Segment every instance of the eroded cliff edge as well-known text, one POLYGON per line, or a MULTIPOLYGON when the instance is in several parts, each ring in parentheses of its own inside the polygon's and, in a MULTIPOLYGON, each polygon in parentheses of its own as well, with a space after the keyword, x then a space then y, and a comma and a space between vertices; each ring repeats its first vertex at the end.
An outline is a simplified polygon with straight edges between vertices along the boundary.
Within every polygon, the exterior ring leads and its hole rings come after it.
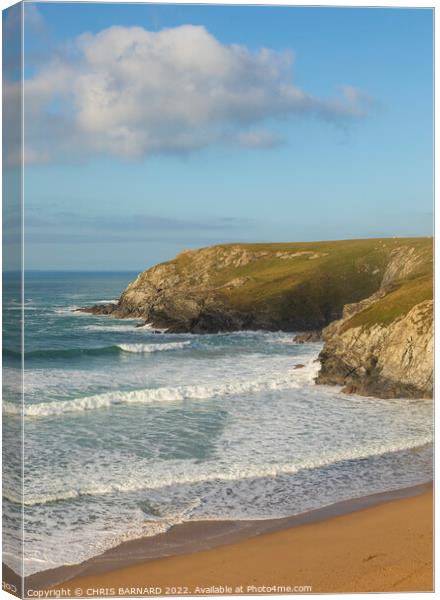
POLYGON ((165 328, 171 332, 211 333, 249 329, 296 331, 323 330, 324 346, 320 356, 322 368, 317 382, 344 385, 347 391, 380 396, 432 396, 432 238, 397 238, 391 239, 348 240, 331 242, 276 244, 230 244, 182 252, 173 260, 144 271, 127 287, 116 304, 100 305, 83 309, 88 312, 112 315, 119 318, 138 317, 158 328, 165 328))

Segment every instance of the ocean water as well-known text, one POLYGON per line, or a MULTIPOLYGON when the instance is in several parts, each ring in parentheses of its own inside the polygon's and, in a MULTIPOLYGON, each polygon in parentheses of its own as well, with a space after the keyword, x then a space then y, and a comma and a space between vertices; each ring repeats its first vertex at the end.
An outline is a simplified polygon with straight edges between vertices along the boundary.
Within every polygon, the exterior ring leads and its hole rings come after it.
MULTIPOLYGON (((137 320, 121 320, 72 312, 75 307, 116 299, 136 273, 27 273, 25 303, 24 506, 25 531, 24 564, 26 574, 82 561, 128 539, 154 535, 184 521, 211 519, 266 519, 297 514, 347 499, 422 483, 432 479, 432 402, 427 400, 385 400, 344 395, 336 388, 314 385, 320 344, 294 345, 291 333, 244 332, 214 335, 186 335, 155 332, 149 327, 136 328, 137 320)), ((13 446, 19 431, 20 395, 16 383, 20 365, 17 353, 8 344, 21 307, 6 296, 4 316, 4 391, 5 447, 13 446)), ((14 530, 20 515, 20 492, 12 463, 5 473, 4 494, 6 563, 19 570, 18 546, 14 530)))

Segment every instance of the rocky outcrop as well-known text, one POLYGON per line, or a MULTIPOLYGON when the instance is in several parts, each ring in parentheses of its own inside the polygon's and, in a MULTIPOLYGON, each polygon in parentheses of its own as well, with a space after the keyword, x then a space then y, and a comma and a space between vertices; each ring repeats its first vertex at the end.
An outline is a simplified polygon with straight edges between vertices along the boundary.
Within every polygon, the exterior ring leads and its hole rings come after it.
POLYGON ((320 354, 321 369, 316 383, 343 385, 343 392, 387 398, 396 397, 432 397, 433 391, 433 300, 426 300, 415 304, 409 311, 386 323, 366 320, 359 325, 352 325, 352 317, 364 311, 379 302, 401 282, 416 272, 420 265, 420 256, 411 248, 404 251, 400 249, 393 254, 384 275, 380 289, 370 297, 357 303, 349 304, 344 307, 342 319, 334 322, 323 330, 324 347, 320 354))
POLYGON ((386 398, 395 397, 433 397, 433 301, 425 301, 414 306, 407 314, 388 325, 378 324, 343 329, 344 320, 330 326, 323 332, 325 344, 320 356, 321 368, 316 383, 342 385, 345 392, 386 398))
POLYGON ((219 285, 215 284, 213 275, 223 270, 236 270, 264 257, 268 252, 253 252, 240 248, 225 249, 220 247, 214 247, 195 251, 183 251, 175 261, 160 264, 140 274, 125 290, 116 305, 93 306, 81 310, 98 314, 111 314, 117 318, 139 317, 159 328, 165 328, 174 333, 185 332, 206 332, 229 331, 266 326, 270 328, 271 324, 255 314, 236 309, 227 302, 227 290, 238 288, 246 284, 248 277, 235 277, 219 285))

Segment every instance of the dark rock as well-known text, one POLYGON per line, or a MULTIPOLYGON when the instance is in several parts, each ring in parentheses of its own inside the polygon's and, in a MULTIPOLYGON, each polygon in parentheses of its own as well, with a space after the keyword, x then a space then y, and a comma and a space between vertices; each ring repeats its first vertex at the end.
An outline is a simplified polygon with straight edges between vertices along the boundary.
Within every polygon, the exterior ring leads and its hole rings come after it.
POLYGON ((114 314, 117 310, 117 305, 113 303, 103 304, 95 305, 88 307, 84 307, 72 310, 75 312, 80 312, 93 314, 100 315, 109 315, 114 314))
POLYGON ((315 330, 297 334, 293 339, 294 342, 299 344, 319 342, 322 341, 322 334, 321 330, 315 330))

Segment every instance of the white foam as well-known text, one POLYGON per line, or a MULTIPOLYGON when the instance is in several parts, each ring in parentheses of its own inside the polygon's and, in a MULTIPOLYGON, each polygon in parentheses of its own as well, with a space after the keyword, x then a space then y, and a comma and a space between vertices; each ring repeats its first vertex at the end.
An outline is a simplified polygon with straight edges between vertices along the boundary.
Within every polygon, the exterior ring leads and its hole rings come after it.
MULTIPOLYGON (((68 413, 75 413, 108 408, 114 405, 125 404, 148 404, 160 402, 173 402, 191 399, 203 400, 217 397, 238 395, 268 391, 276 391, 297 388, 307 382, 311 383, 319 368, 316 364, 310 363, 301 370, 284 373, 273 373, 271 377, 240 381, 235 381, 214 385, 188 385, 184 386, 151 388, 129 391, 114 391, 68 400, 29 404, 23 408, 23 416, 34 417, 47 417, 60 415, 68 413)), ((3 402, 4 414, 15 415, 21 414, 21 406, 10 402, 3 402)))
POLYGON ((135 477, 127 474, 126 467, 122 466, 117 479, 113 478, 109 481, 100 481, 93 480, 80 482, 81 476, 78 471, 79 488, 67 490, 64 486, 53 492, 40 495, 25 490, 23 497, 14 493, 13 489, 3 489, 3 496, 16 504, 23 503, 27 506, 42 505, 49 503, 74 499, 83 496, 100 496, 117 493, 128 493, 146 490, 160 490, 174 486, 191 485, 212 482, 235 482, 254 481, 267 478, 273 478, 285 475, 295 475, 303 471, 309 471, 352 460, 362 460, 389 454, 394 454, 426 446, 432 442, 432 435, 425 435, 399 442, 384 442, 371 443, 367 446, 335 450, 319 456, 303 457, 300 461, 292 460, 284 463, 242 464, 225 464, 222 468, 219 464, 206 463, 198 468, 193 463, 192 468, 182 470, 182 461, 169 461, 168 469, 159 471, 151 465, 141 463, 137 465, 135 477))
POLYGON ((183 341, 181 342, 175 342, 152 344, 118 344, 118 346, 121 350, 125 352, 138 353, 148 353, 181 349, 190 346, 191 342, 189 341, 183 341))
MULTIPOLYGON (((310 380, 309 369, 316 371, 316 363, 310 367, 294 370, 294 363, 310 364, 318 353, 307 353, 304 347, 300 348, 300 354, 295 348, 295 356, 284 353, 259 352, 254 351, 262 346, 241 346, 232 353, 227 345, 218 345, 207 338, 190 337, 191 343, 198 351, 196 356, 186 349, 175 352, 160 352, 155 355, 159 360, 145 361, 141 369, 137 359, 144 355, 132 353, 110 355, 108 360, 95 361, 93 369, 56 367, 50 368, 33 367, 27 366, 24 373, 24 389, 27 402, 48 402, 54 400, 65 400, 100 394, 111 391, 153 388, 170 386, 205 385, 222 384, 226 381, 233 382, 251 381, 265 379, 281 380, 293 370, 296 379, 305 383, 310 380), (113 377, 109 378, 109 360, 112 362, 111 373, 113 377), (130 356, 136 360, 129 361, 130 356)), ((163 343, 171 341, 189 341, 188 338, 177 337, 145 336, 139 334, 130 336, 133 342, 163 343)))
POLYGON ((114 324, 110 324, 107 320, 104 324, 93 324, 82 326, 81 329, 89 331, 102 332, 117 332, 129 332, 136 333, 136 332, 145 334, 145 329, 151 329, 145 326, 140 327, 136 327, 132 321, 137 321, 133 319, 126 319, 132 322, 131 324, 121 324, 117 322, 119 321, 114 321, 114 324))
POLYGON ((54 308, 53 313, 63 316, 69 315, 70 316, 85 316, 83 315, 90 316, 88 313, 85 313, 78 310, 78 309, 82 308, 78 305, 70 305, 72 306, 54 308))

